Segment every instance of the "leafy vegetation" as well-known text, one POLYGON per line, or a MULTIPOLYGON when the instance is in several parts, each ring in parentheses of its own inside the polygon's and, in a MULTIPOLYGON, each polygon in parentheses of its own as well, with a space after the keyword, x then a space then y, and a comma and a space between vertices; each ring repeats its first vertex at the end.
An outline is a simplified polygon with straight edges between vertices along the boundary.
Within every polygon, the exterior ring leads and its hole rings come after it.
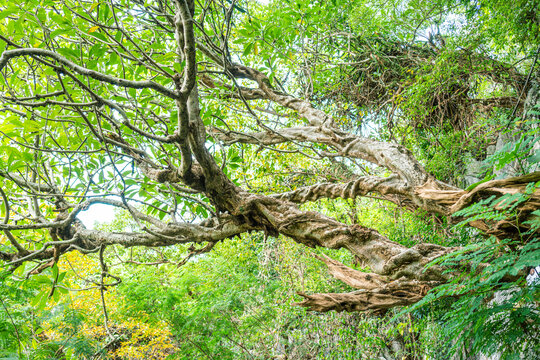
POLYGON ((486 359, 534 359, 540 346, 539 282, 526 283, 526 274, 540 264, 540 73, 539 0, 459 0, 205 1, 181 0, 25 0, 0 3, 0 359, 486 359), (96 212, 96 204, 115 207, 115 217, 101 223, 83 224, 78 217, 82 211, 96 212))

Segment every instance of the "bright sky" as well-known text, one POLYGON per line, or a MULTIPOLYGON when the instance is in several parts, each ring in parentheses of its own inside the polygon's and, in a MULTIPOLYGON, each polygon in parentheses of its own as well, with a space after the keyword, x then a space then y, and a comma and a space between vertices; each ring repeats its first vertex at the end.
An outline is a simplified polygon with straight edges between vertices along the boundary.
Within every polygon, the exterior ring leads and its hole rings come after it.
POLYGON ((114 218, 114 207, 109 205, 99 204, 95 204, 90 206, 88 210, 79 213, 77 217, 88 229, 93 229, 96 222, 101 223, 111 222, 114 218))

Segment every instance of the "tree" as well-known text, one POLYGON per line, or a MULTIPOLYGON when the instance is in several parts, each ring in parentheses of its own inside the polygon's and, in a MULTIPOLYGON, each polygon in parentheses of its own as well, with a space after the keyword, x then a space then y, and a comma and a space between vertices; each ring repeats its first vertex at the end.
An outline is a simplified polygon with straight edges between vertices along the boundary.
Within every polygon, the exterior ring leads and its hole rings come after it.
MULTIPOLYGON (((418 242, 408 248, 361 224, 347 224, 317 212, 302 210, 302 204, 323 199, 349 199, 374 195, 409 210, 420 210, 437 217, 449 217, 482 200, 512 212, 496 217, 476 216, 468 225, 500 240, 511 239, 520 247, 537 238, 534 222, 540 202, 539 172, 487 181, 465 190, 430 174, 412 152, 419 148, 412 136, 398 144, 394 135, 363 136, 353 124, 364 116, 356 112, 334 110, 344 104, 356 104, 367 113, 364 120, 389 118, 386 128, 410 129, 412 123, 421 131, 438 124, 466 128, 480 103, 484 108, 520 106, 532 83, 517 67, 480 52, 477 45, 462 50, 457 41, 452 48, 439 32, 422 43, 385 31, 384 24, 373 24, 373 37, 359 36, 347 19, 350 3, 312 5, 302 1, 268 9, 253 2, 135 1, 92 2, 27 0, 23 5, 9 4, 2 9, 0 70, 2 74, 2 164, 0 172, 4 219, 0 227, 4 233, 0 257, 11 271, 19 269, 26 277, 53 266, 64 254, 74 251, 102 254, 108 246, 161 247, 192 243, 188 257, 210 251, 217 242, 249 232, 262 232, 268 236, 286 236, 310 248, 348 249, 370 272, 357 271, 327 257, 323 258, 333 276, 360 290, 341 294, 304 294, 301 305, 317 311, 379 311, 420 301, 429 290, 448 282, 456 274, 433 262, 461 248, 418 242), (132 233, 87 229, 76 219, 79 213, 98 203, 126 209, 139 227, 132 233), (328 173, 307 175, 298 188, 291 172, 275 177, 275 189, 255 178, 276 171, 264 156, 271 151, 318 172, 326 166, 328 173), (511 87, 510 95, 484 99, 471 93, 480 76, 486 83, 511 87), (346 169, 346 175, 335 176, 331 169, 346 169), (322 71, 328 66, 337 68, 333 75, 322 71), (283 192, 286 180, 293 185, 283 192)), ((443 2, 420 18, 417 30, 430 29, 429 19, 441 16, 447 5, 443 2)), ((112 277, 102 259, 102 278, 112 277)))

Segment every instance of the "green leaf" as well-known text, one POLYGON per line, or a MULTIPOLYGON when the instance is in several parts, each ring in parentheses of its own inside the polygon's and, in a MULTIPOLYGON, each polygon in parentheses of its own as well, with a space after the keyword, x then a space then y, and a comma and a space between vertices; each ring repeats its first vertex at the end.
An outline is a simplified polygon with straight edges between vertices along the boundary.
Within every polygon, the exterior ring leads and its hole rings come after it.
POLYGON ((56 263, 52 266, 52 271, 53 277, 55 280, 58 276, 58 267, 56 263))
POLYGON ((530 156, 527 160, 531 165, 534 164, 536 164, 540 162, 540 149, 537 149, 534 155, 530 156))
POLYGON ((493 180, 496 177, 494 176, 496 175, 492 174, 487 176, 482 180, 480 181, 470 185, 470 186, 466 188, 466 191, 471 191, 477 187, 479 185, 486 182, 493 180))
POLYGON ((79 55, 79 52, 76 50, 69 48, 58 48, 56 51, 60 54, 69 59, 78 59, 79 55))
POLYGON ((177 73, 182 74, 183 72, 183 68, 185 67, 181 64, 176 62, 173 65, 173 66, 177 73))
POLYGON ((61 283, 64 279, 67 273, 66 272, 63 272, 59 273, 57 280, 57 283, 61 283))
POLYGON ((246 56, 250 54, 252 50, 254 43, 251 43, 247 45, 244 49, 243 56, 246 56))

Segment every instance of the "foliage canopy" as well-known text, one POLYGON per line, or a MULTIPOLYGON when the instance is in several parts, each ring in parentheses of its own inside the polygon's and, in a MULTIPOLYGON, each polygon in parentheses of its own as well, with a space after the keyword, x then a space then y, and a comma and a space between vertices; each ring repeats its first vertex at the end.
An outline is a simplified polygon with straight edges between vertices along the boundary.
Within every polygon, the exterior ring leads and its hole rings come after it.
POLYGON ((525 284, 526 268, 539 265, 540 187, 538 130, 540 110, 538 55, 540 49, 538 1, 396 0, 271 1, 117 0, 106 1, 28 0, 0 4, 0 193, 2 201, 0 249, 2 306, 0 329, 7 356, 55 358, 268 358, 282 354, 299 357, 316 350, 321 358, 358 358, 358 351, 388 359, 407 354, 416 359, 426 352, 435 358, 461 353, 518 356, 539 345, 531 336, 538 330, 538 287, 525 284), (88 228, 77 217, 97 203, 115 207, 119 214, 113 223, 88 228), (380 334, 381 318, 359 315, 326 314, 330 324, 290 306, 294 302, 315 312, 364 312, 392 318, 387 332, 380 334), (333 345, 327 330, 341 332, 344 347, 333 345), (508 294, 500 303, 489 300, 502 289, 508 294), (409 304, 407 316, 392 309, 409 304), (318 330, 316 338, 305 332, 309 325, 318 330), (101 305, 90 312, 87 301, 101 305))

